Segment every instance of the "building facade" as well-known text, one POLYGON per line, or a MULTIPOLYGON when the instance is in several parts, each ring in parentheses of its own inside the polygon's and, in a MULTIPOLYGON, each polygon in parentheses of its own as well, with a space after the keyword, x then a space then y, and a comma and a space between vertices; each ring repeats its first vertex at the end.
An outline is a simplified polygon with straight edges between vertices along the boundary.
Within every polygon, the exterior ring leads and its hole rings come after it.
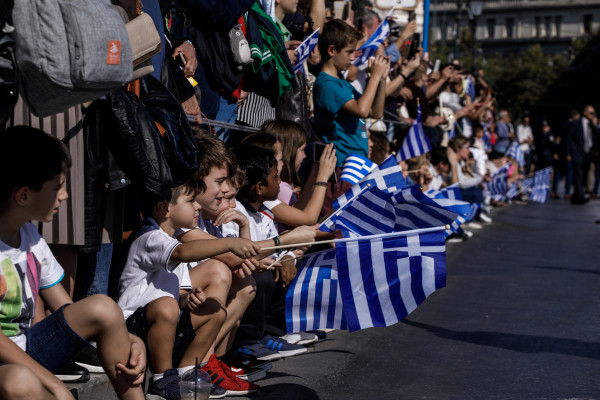
POLYGON ((474 18, 468 14, 468 0, 431 0, 431 30, 430 43, 444 43, 451 48, 454 44, 457 34, 465 28, 472 28, 475 23, 476 41, 483 54, 489 55, 498 53, 511 54, 524 51, 533 44, 540 44, 545 53, 554 53, 567 51, 573 38, 594 34, 600 27, 600 0, 485 0, 481 16, 474 18))

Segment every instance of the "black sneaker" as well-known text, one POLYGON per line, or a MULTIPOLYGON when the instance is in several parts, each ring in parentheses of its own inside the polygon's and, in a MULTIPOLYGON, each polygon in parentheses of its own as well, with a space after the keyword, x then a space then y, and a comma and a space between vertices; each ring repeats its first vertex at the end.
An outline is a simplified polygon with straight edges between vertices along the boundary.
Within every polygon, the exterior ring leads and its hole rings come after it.
POLYGON ((226 397, 227 393, 227 390, 217 385, 213 385, 213 387, 211 390, 210 394, 209 399, 220 399, 226 397))
POLYGON ((166 400, 180 400, 180 394, 179 383, 181 379, 177 369, 173 368, 165 371, 162 378, 154 381, 154 379, 150 379, 148 389, 148 399, 156 399, 158 398, 166 400))
POLYGON ((54 375, 60 380, 65 383, 84 383, 90 381, 90 376, 89 371, 85 368, 78 365, 74 361, 70 361, 59 369, 54 375))
POLYGON ((103 373, 105 372, 102 366, 98 357, 97 349, 94 346, 90 345, 84 348, 73 357, 73 361, 78 365, 87 369, 91 373, 103 373))

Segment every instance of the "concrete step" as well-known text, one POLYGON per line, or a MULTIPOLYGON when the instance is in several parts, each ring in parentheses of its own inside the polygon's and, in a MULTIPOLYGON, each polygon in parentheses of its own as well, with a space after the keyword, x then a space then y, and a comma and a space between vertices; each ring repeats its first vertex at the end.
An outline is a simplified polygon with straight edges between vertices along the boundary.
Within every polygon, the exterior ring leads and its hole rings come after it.
POLYGON ((109 380, 106 374, 98 374, 94 373, 90 375, 90 381, 86 383, 74 384, 67 384, 68 389, 75 389, 77 393, 77 398, 80 400, 118 400, 115 392, 111 385, 109 380))

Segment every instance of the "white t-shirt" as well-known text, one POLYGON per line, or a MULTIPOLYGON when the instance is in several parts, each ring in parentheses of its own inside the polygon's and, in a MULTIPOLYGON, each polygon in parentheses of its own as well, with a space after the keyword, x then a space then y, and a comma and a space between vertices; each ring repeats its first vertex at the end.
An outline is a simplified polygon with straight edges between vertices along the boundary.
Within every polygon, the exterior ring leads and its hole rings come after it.
POLYGON ((21 349, 26 350, 26 332, 29 328, 35 311, 35 303, 39 290, 51 287, 59 283, 64 275, 63 269, 54 257, 45 240, 41 237, 33 224, 27 222, 20 230, 21 243, 19 248, 13 248, 0 241, 0 324, 2 332, 16 343, 21 349))
MULTIPOLYGON (((205 232, 217 238, 221 238, 223 237, 218 227, 214 226, 211 220, 199 218, 196 230, 197 229, 200 229, 205 232)), ((208 258, 195 262, 191 262, 187 264, 189 269, 193 268, 202 263, 210 259, 208 258)), ((181 228, 175 232, 174 237, 177 238, 190 230, 191 229, 181 228)))
POLYGON ((171 297, 178 300, 180 288, 192 288, 187 264, 171 261, 171 253, 180 242, 163 231, 152 218, 145 218, 143 227, 131 244, 126 264, 122 273, 119 284, 119 294, 118 305, 122 308, 125 320, 139 308, 161 297, 171 297))
POLYGON ((533 139, 533 136, 531 126, 526 126, 521 124, 517 126, 517 140, 522 144, 519 145, 519 146, 522 152, 527 153, 531 152, 530 151, 530 145, 527 143, 521 143, 522 142, 527 141, 525 140, 533 139))
MULTIPOLYGON (((279 234, 274 221, 274 217, 271 211, 263 204, 259 210, 254 210, 249 204, 247 207, 236 199, 236 205, 235 209, 247 217, 250 226, 251 240, 257 242, 273 238, 279 234)), ((230 222, 221 226, 221 231, 224 237, 239 237, 239 226, 233 222, 230 222)), ((290 251, 284 251, 283 253, 294 257, 294 253, 290 251)))

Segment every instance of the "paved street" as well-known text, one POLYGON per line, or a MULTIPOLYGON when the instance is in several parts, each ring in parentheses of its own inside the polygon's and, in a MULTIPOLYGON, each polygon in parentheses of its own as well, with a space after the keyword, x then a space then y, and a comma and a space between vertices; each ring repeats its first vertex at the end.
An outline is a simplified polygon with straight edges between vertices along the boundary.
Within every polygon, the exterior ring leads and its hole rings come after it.
POLYGON ((600 200, 584 206, 572 206, 563 200, 549 200, 547 204, 514 205, 493 212, 494 223, 480 231, 466 243, 449 245, 447 252, 448 279, 447 287, 435 293, 403 322, 391 327, 370 329, 353 333, 335 332, 304 355, 277 362, 266 380, 261 381, 262 391, 251 398, 271 399, 600 399, 600 261, 600 216, 600 200))

